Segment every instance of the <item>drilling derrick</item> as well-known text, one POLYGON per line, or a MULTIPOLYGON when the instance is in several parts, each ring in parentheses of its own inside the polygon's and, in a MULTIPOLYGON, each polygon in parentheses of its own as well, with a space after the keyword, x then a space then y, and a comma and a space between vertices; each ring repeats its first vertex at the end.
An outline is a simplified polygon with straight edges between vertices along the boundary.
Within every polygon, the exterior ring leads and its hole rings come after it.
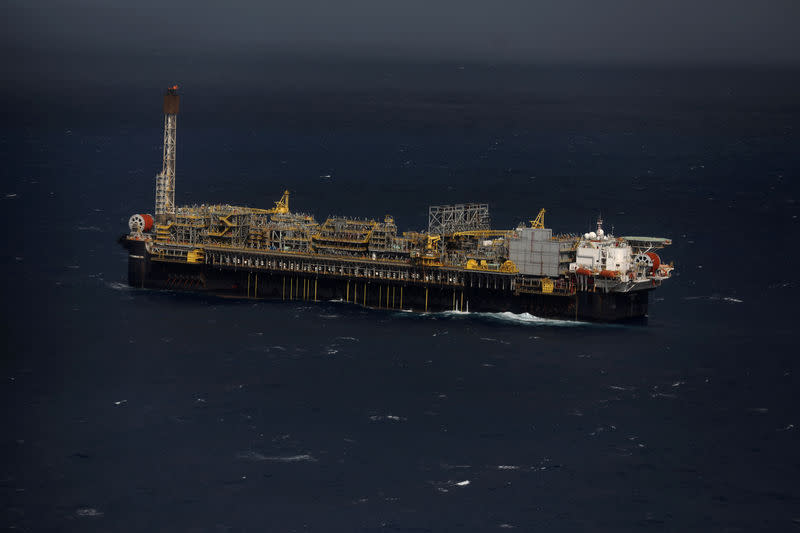
POLYGON ((165 224, 175 217, 175 165, 176 143, 176 123, 179 106, 178 86, 176 85, 168 88, 164 96, 163 110, 165 117, 162 170, 156 177, 155 215, 157 224, 165 224))

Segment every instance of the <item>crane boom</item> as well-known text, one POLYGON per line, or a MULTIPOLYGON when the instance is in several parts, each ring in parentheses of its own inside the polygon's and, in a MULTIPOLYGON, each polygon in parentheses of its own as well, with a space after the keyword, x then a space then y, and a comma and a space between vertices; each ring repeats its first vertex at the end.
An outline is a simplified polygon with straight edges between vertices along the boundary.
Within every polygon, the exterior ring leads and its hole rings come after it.
POLYGON ((531 227, 540 229, 545 227, 544 224, 544 216, 546 212, 546 209, 542 208, 535 219, 531 221, 531 227))

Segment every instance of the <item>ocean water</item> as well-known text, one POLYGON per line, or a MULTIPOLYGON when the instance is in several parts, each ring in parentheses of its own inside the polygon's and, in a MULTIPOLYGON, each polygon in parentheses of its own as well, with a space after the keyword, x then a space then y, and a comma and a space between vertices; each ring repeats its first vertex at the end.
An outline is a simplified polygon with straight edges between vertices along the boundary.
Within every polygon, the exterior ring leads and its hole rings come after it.
POLYGON ((177 197, 180 203, 220 202, 268 207, 289 187, 293 211, 373 217, 392 214, 402 230, 425 228, 430 203, 489 202, 495 227, 511 227, 547 208, 546 223, 557 231, 589 232, 599 212, 618 235, 659 235, 674 240, 661 257, 676 264, 676 275, 654 294, 647 325, 599 325, 501 313, 415 314, 368 310, 345 304, 228 300, 126 287, 126 253, 115 243, 133 212, 152 212, 154 175, 160 168, 162 124, 159 84, 143 82, 5 90, 0 211, 5 232, 0 259, 4 286, 0 493, 2 526, 24 531, 790 531, 800 528, 800 415, 797 344, 800 107, 796 99, 799 74, 791 71, 543 69, 462 65, 385 65, 332 66, 320 72, 268 71, 227 84, 185 74, 178 130, 177 197))

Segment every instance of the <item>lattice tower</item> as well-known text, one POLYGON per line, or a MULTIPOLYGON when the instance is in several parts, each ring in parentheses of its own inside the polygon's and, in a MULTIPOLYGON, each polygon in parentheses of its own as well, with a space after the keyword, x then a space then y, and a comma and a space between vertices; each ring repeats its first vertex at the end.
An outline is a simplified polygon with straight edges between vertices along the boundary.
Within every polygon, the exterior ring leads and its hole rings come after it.
POLYGON ((162 170, 156 177, 155 214, 157 223, 163 224, 175 217, 175 166, 176 144, 176 127, 179 104, 178 85, 168 88, 164 98, 164 113, 165 117, 162 170))

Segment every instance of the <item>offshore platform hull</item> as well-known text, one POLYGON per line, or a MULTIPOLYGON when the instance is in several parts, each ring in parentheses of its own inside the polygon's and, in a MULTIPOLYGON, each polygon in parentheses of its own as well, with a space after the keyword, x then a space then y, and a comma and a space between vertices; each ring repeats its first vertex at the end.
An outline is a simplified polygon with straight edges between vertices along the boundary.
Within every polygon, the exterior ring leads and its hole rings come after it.
POLYGON ((629 292, 577 291, 567 294, 530 292, 517 284, 514 275, 491 272, 464 272, 437 280, 426 280, 426 269, 405 265, 405 279, 392 278, 377 271, 365 272, 356 268, 350 272, 321 272, 320 259, 291 256, 277 252, 234 258, 232 262, 188 263, 183 260, 154 255, 149 252, 145 241, 130 239, 125 234, 119 241, 129 252, 128 282, 132 287, 186 291, 211 294, 223 297, 311 301, 343 301, 371 308, 423 312, 460 311, 529 313, 537 317, 589 321, 618 321, 644 318, 648 312, 649 288, 629 292))
POLYGON ((336 300, 373 308, 422 312, 456 311, 529 313, 538 317, 599 321, 637 320, 647 316, 649 293, 672 275, 673 264, 664 264, 654 251, 671 244, 671 239, 645 236, 615 237, 603 231, 601 217, 597 221, 597 232, 555 235, 544 223, 545 208, 528 225, 521 223, 514 229, 491 229, 488 204, 474 203, 428 206, 428 230, 399 232, 393 216, 388 214, 381 220, 332 216, 320 223, 311 214, 290 211, 288 188, 274 206, 267 209, 225 204, 177 205, 175 201, 175 169, 177 118, 180 100, 177 84, 167 89, 163 99, 164 131, 162 170, 156 176, 154 215, 138 212, 127 221, 130 232, 119 239, 129 253, 129 282, 133 287, 201 292, 225 297, 313 301, 336 300))

